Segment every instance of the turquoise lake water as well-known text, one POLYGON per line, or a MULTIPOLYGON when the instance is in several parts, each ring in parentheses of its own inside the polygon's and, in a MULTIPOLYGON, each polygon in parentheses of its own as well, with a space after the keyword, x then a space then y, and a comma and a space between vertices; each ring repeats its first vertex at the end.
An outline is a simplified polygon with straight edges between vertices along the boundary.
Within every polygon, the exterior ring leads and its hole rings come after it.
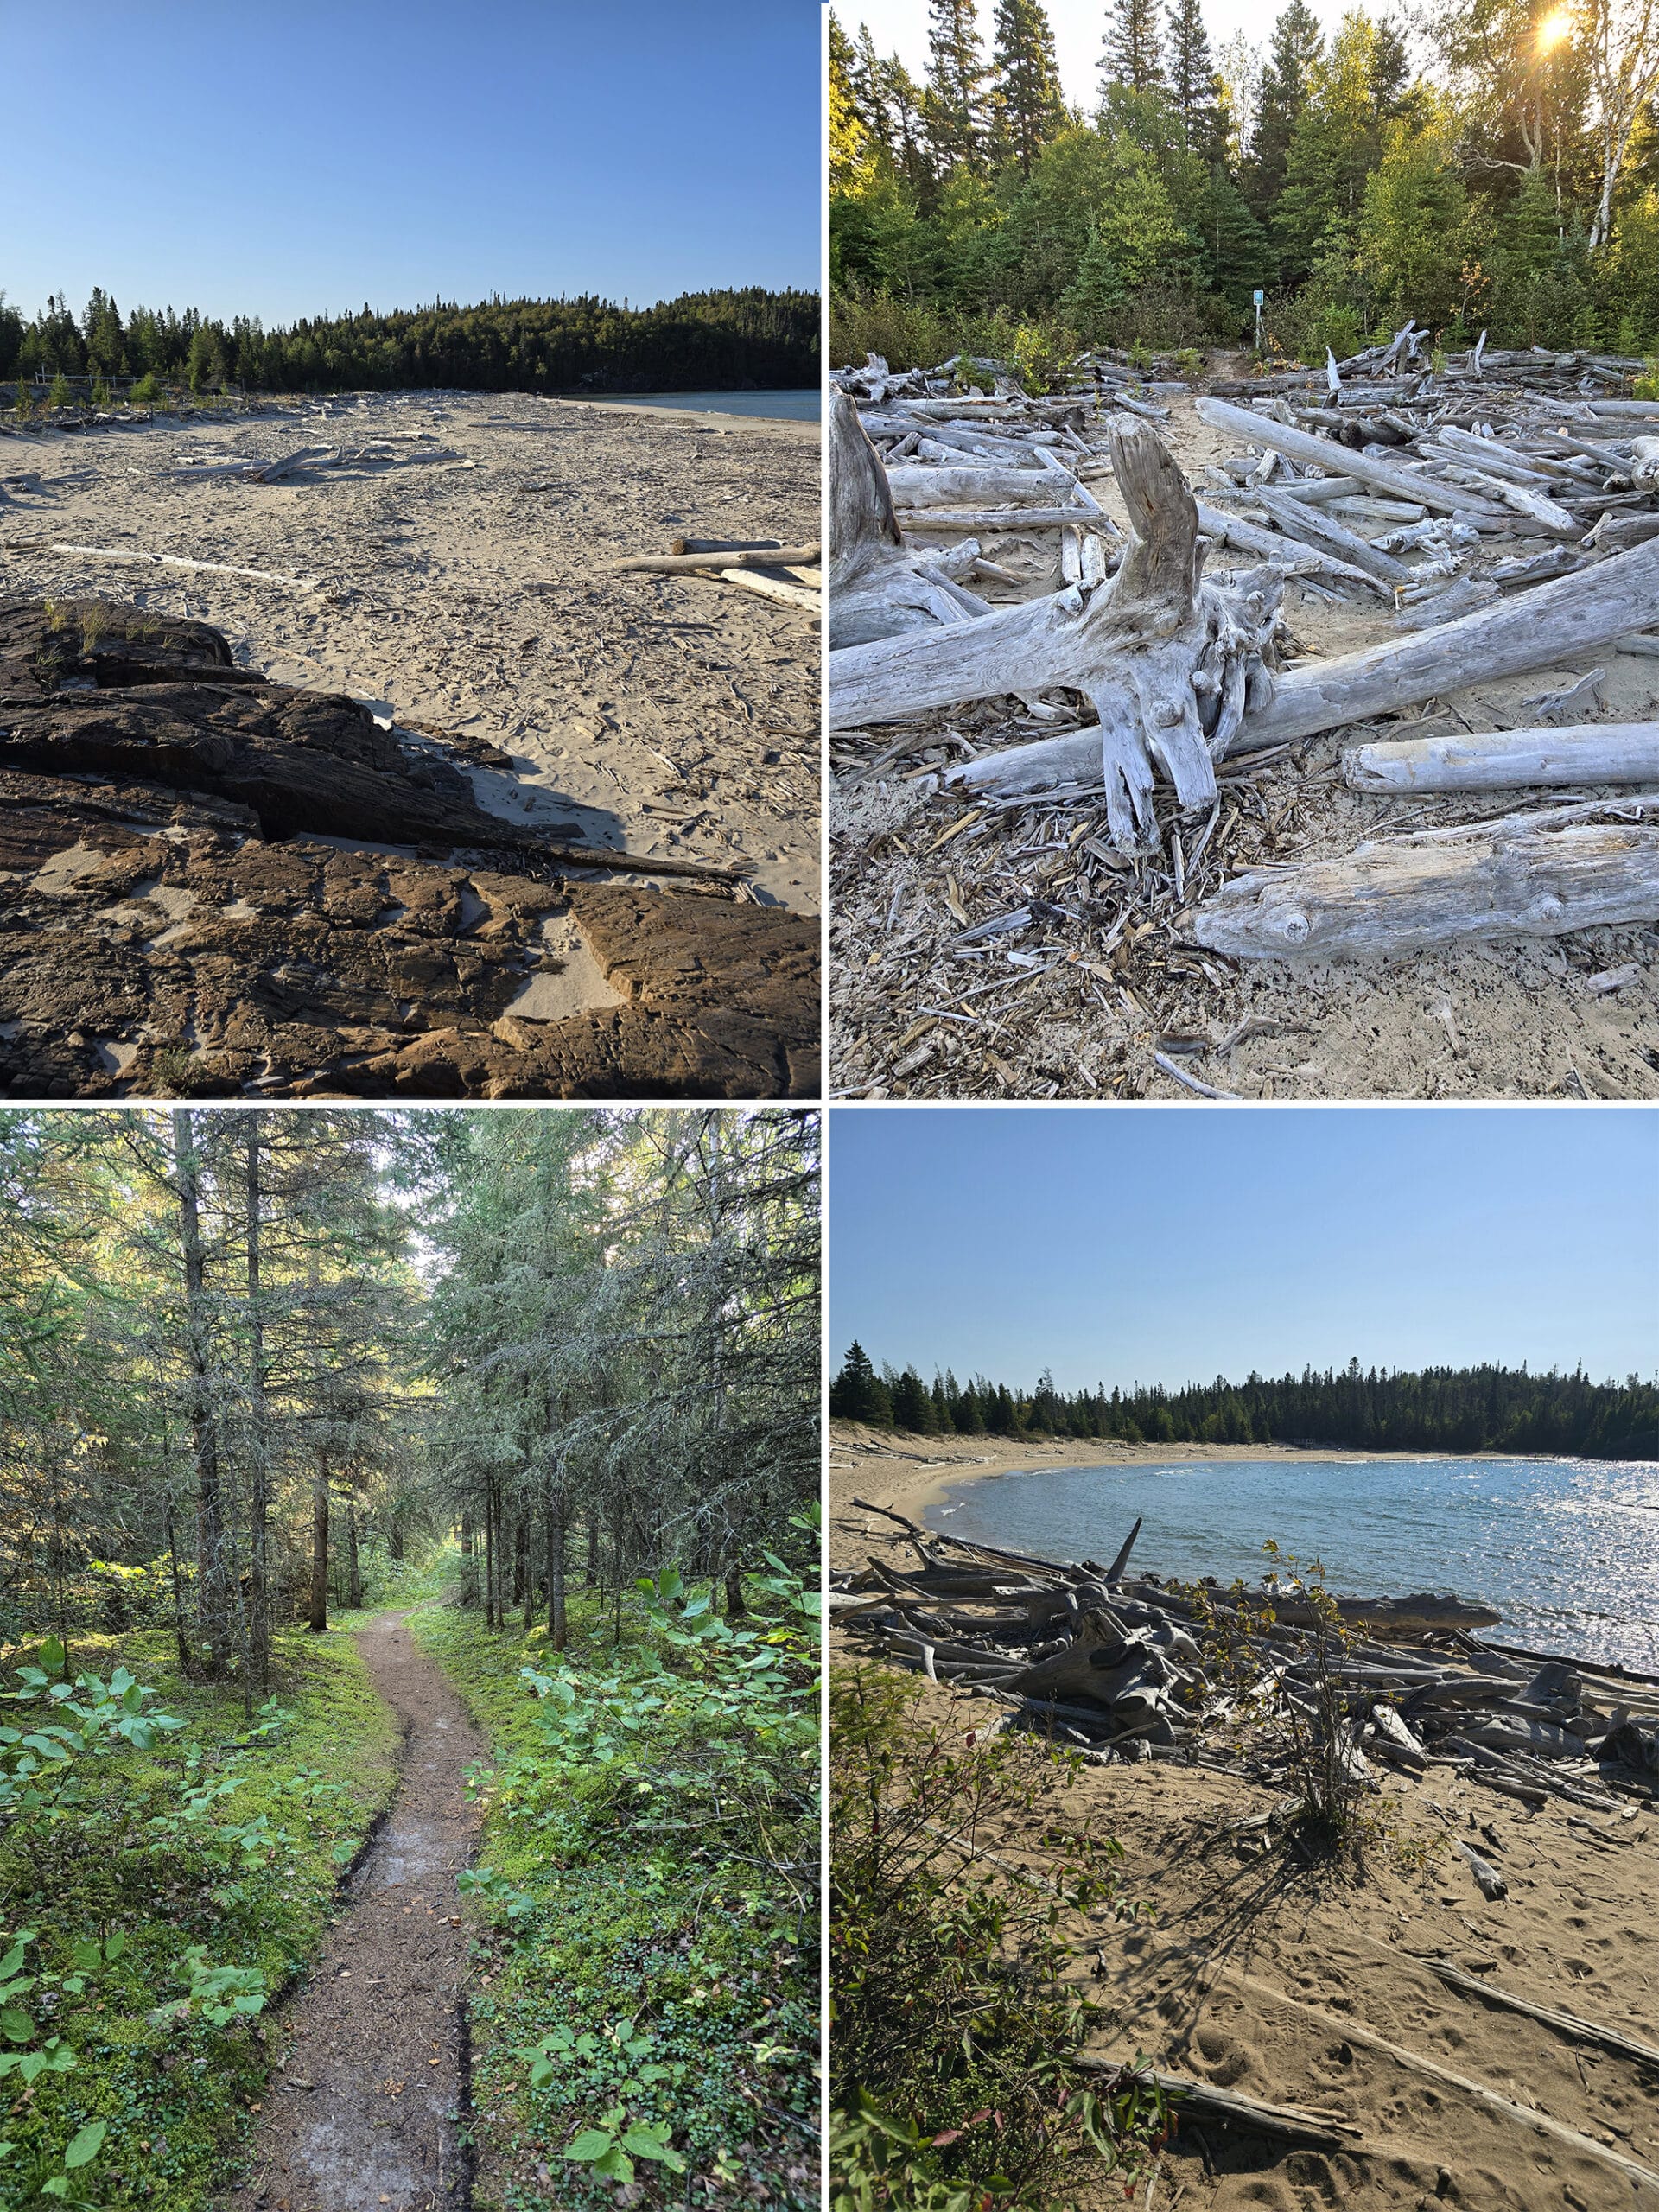
POLYGON ((1308 1453, 1288 1459, 1189 1460, 1026 1470, 957 1484, 923 1516, 930 1527, 1048 1558, 1110 1561, 1137 1516, 1145 1516, 1134 1564, 1165 1576, 1258 1581, 1266 1562, 1260 1546, 1267 1537, 1304 1560, 1321 1560, 1329 1588, 1341 1595, 1401 1595, 1431 1590, 1485 1601, 1504 1616, 1499 1639, 1659 1673, 1659 1463, 1535 1459, 1322 1460, 1308 1453))
POLYGON ((762 417, 817 422, 821 417, 821 392, 816 389, 798 391, 729 391, 696 393, 584 393, 581 397, 620 404, 634 404, 762 417))

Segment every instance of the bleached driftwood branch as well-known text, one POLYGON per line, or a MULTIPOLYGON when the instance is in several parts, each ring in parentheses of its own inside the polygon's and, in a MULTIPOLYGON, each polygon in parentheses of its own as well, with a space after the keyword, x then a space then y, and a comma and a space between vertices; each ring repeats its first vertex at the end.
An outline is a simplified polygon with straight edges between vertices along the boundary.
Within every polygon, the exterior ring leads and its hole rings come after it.
POLYGON ((1645 722, 1527 728, 1487 732, 1445 734, 1372 743, 1357 747, 1344 757, 1344 775, 1351 788, 1365 792, 1462 791, 1543 786, 1659 782, 1659 723, 1645 722))

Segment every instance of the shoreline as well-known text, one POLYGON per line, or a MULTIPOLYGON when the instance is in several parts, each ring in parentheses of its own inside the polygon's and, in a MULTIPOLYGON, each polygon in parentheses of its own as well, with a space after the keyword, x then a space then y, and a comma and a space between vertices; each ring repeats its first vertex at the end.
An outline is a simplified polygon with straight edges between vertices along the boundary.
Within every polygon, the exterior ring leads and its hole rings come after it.
POLYGON ((1304 1459, 1319 1464, 1376 1464, 1444 1459, 1449 1463, 1471 1464, 1516 1455, 1363 1450, 1287 1446, 1128 1444, 1114 1439, 1020 1444, 997 1438, 929 1437, 887 1432, 839 1420, 830 1423, 830 1488, 831 1519, 850 1508, 855 1491, 917 1520, 953 1484, 1043 1468, 1081 1468, 1108 1465, 1159 1465, 1188 1460, 1241 1461, 1304 1459))
POLYGON ((596 407, 613 414, 634 411, 704 429, 728 430, 735 424, 757 424, 784 432, 794 439, 810 441, 816 448, 821 438, 821 423, 817 420, 735 410, 696 410, 662 404, 646 398, 636 400, 623 395, 609 397, 585 395, 536 395, 550 405, 596 407))

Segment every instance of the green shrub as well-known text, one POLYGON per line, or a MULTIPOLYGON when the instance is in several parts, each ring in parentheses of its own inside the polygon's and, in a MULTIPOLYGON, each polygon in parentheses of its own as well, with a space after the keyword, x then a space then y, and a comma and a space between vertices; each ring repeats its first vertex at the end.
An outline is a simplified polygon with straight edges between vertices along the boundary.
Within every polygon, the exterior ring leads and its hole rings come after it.
POLYGON ((945 2212, 962 2189, 1037 2207, 1052 2202, 1063 2170, 1084 2156, 1128 2180, 1164 2133, 1165 2108, 1155 2086, 1132 2069, 1104 2086, 1077 2062, 1093 2011, 1061 1978, 1072 1950, 1055 1930, 1060 1910, 1121 1917, 1115 1872, 1120 1846, 1067 1827, 1057 1798, 1077 1762, 1026 1732, 968 1731, 918 1717, 922 1688, 911 1679, 865 1665, 831 1676, 831 2025, 834 2192, 843 2212, 909 2203, 945 2212), (1008 1821, 1044 1843, 1047 1872, 1034 1878, 959 1843, 1008 1821))

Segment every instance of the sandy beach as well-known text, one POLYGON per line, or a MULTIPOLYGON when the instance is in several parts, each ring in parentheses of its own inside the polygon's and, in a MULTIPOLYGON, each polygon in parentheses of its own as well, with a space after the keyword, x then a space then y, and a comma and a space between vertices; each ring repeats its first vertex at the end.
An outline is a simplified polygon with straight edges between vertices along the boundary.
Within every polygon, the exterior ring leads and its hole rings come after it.
MULTIPOLYGON (((1148 2200, 1168 2212, 1308 2212, 1337 2204, 1376 2212, 1438 2212, 1442 2204, 1516 2212, 1609 2212, 1659 2194, 1659 2118, 1645 2062, 1501 2003, 1500 1995, 1587 2021, 1659 2052, 1659 1792, 1583 1812, 1557 1797, 1532 1811, 1437 1758, 1417 1780, 1383 1770, 1362 1872, 1354 1878, 1295 1864, 1259 1827, 1274 1794, 1237 1776, 1177 1761, 1081 1765, 1057 1793, 1052 1820, 1121 1843, 1120 1897, 1133 1920, 1104 1907, 1061 1916, 1077 1993, 1101 2009, 1087 2047, 1103 2060, 1140 2060, 1267 2101, 1337 2116, 1346 2130, 1334 2148, 1300 2147, 1193 2116, 1179 2128, 1148 2200), (1451 1843, 1467 1840, 1503 1873, 1508 1896, 1489 1902, 1451 1843), (1449 1985, 1427 1961, 1443 1960, 1475 1986, 1449 1985)), ((837 1421, 830 1434, 831 1564, 849 1570, 874 1556, 910 1569, 915 1556, 897 1529, 851 1503, 855 1495, 917 1519, 947 1484, 1036 1467, 1263 1456, 1262 1446, 1140 1446, 899 1435, 837 1421)), ((995 1703, 913 1677, 918 1719, 961 1741, 1001 1721, 995 1703)), ((1002 1863, 1041 1875, 1048 1861, 1036 1832, 1001 1824, 981 1838, 1002 1863)), ((1074 2177, 1090 2209, 1122 2201, 1116 2186, 1074 2177)), ((838 1665, 866 1656, 843 1628, 832 1635, 838 1665)), ((1319 1452, 1321 1460, 1403 1456, 1319 1452)))
POLYGON ((645 854, 745 867, 761 899, 807 913, 819 908, 818 625, 807 612, 697 577, 606 575, 609 562, 668 550, 675 537, 804 545, 819 535, 818 431, 816 423, 512 395, 414 393, 320 401, 223 420, 160 419, 130 428, 0 435, 0 590, 10 596, 98 594, 210 622, 228 634, 238 664, 308 690, 348 693, 401 723, 420 723, 500 749, 512 766, 468 767, 479 804, 507 819, 645 854), (215 471, 221 463, 275 459, 306 445, 346 450, 392 442, 403 464, 301 469, 268 486, 215 471), (130 565, 48 550, 59 543, 169 554, 316 581, 311 588, 130 565))
MULTIPOLYGON (((964 813, 959 793, 928 792, 924 774, 947 757, 950 732, 972 732, 976 747, 1031 734, 994 701, 936 716, 939 744, 927 753, 914 733, 905 759, 885 775, 841 777, 832 797, 832 1083, 853 1097, 1189 1098, 1192 1094, 1152 1060, 1160 1044, 1202 1083, 1252 1099, 1656 1098, 1659 1090, 1652 1044, 1659 999, 1652 928, 1592 928, 1564 938, 1501 940, 1383 963, 1193 961, 1154 940, 1100 964, 1097 930, 1057 920, 1046 939, 1070 958, 968 1001, 952 943, 964 923, 1042 896, 1065 906, 1084 822, 1052 836, 1033 808, 1025 836, 940 844, 964 813), (1591 981, 1627 968, 1631 973, 1614 988, 1591 981)), ((1230 868, 1337 857, 1371 836, 1452 826, 1512 810, 1516 794, 1455 795, 1427 805, 1357 794, 1342 782, 1340 756, 1357 741, 1353 728, 1312 738, 1255 777, 1228 853, 1230 868)), ((1523 723, 1525 699, 1599 667, 1605 719, 1643 721, 1659 707, 1659 663, 1603 649, 1447 695, 1444 703, 1461 726, 1476 731, 1523 723)), ((1290 583, 1284 613, 1296 645, 1319 658, 1354 652, 1401 634, 1376 597, 1333 605, 1290 583)), ((995 558, 1020 582, 975 583, 994 605, 1058 588, 1055 534, 996 537, 995 558)), ((1173 396, 1160 435, 1194 485, 1238 440, 1199 421, 1190 396, 1173 396)), ((1090 489, 1122 526, 1127 517, 1116 481, 1103 474, 1090 489)))
MULTIPOLYGON (((1659 2190, 1659 2112, 1643 2063, 1500 2005, 1496 1992, 1592 2022, 1651 2048, 1659 2047, 1659 1924, 1652 1903, 1659 1866, 1659 1814, 1653 1804, 1584 1815, 1557 1801, 1534 1814, 1437 1764, 1418 1782, 1385 1777, 1381 1801, 1392 1835, 1370 1847, 1357 1881, 1296 1869, 1240 1825, 1268 1809, 1272 1793, 1203 1768, 1160 1764, 1083 1768, 1058 1799, 1067 1821, 1121 1842, 1120 1897, 1147 1910, 1131 1924, 1105 1909, 1063 1917, 1077 1992, 1103 2011, 1087 2043, 1100 2057, 1151 2063, 1270 2102, 1338 2116, 1353 2131, 1338 2149, 1294 2148, 1194 2118, 1179 2127, 1153 2194, 1164 2212, 1311 2212, 1336 2204, 1366 2211, 1605 2212, 1649 2202, 1659 2190), (1510 1894, 1489 1904, 1449 1842, 1464 1835, 1503 1871, 1510 1894), (1479 1986, 1448 1986, 1424 1961, 1441 1957, 1479 1986), (1634 2183, 1622 2159, 1656 2177, 1634 2183)), ((921 1716, 955 1734, 983 1731, 995 1707, 918 1681, 921 1716)), ((984 1844, 1012 1864, 1041 1872, 1045 1855, 1028 1834, 995 1833, 984 1844)), ((1084 2202, 1103 2208, 1122 2197, 1104 2181, 1084 2188, 1084 2202)))

